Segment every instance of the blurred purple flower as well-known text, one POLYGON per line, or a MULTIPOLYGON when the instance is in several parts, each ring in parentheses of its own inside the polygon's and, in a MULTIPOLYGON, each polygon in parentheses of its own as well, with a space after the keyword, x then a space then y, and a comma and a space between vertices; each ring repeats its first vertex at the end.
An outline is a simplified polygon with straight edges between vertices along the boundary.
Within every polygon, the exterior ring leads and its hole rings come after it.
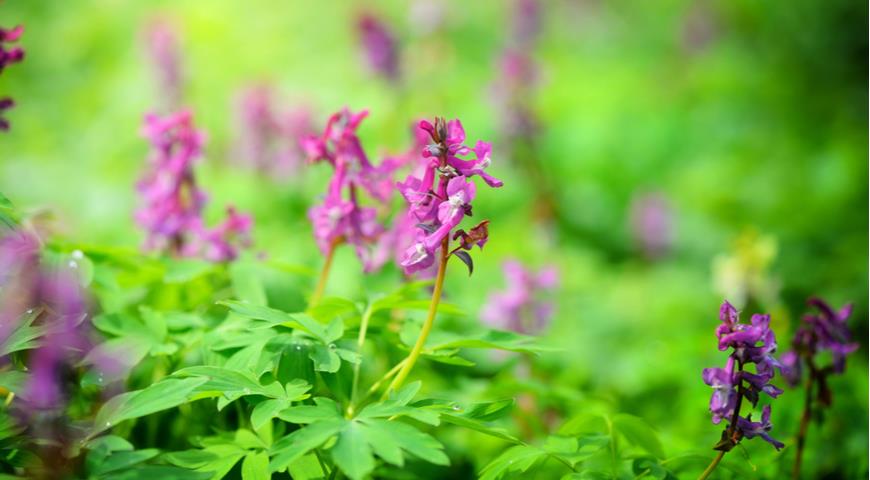
POLYGON ((179 106, 182 99, 183 79, 180 48, 177 33, 171 24, 163 19, 155 19, 146 27, 146 39, 148 52, 155 70, 155 74, 160 90, 160 95, 166 102, 166 108, 173 110, 179 106))
POLYGON ((804 315, 801 326, 797 330, 792 341, 793 350, 783 355, 780 367, 781 372, 791 386, 799 385, 805 366, 811 377, 811 381, 819 384, 819 398, 825 406, 831 403, 831 393, 827 386, 826 377, 832 373, 839 374, 845 370, 846 357, 859 348, 859 343, 852 341, 847 322, 854 308, 850 303, 836 311, 820 298, 813 297, 808 300, 808 305, 816 309, 818 313, 804 315), (817 354, 827 351, 831 353, 832 363, 828 366, 818 365, 819 361, 817 354))
POLYGON ((218 262, 232 261, 238 257, 240 247, 247 247, 252 244, 250 232, 253 222, 249 215, 241 214, 232 206, 227 206, 225 220, 217 226, 209 230, 204 231, 201 235, 204 245, 204 255, 207 260, 218 262))
MULTIPOLYGON (((443 244, 451 239, 451 233, 466 215, 471 216, 471 203, 476 189, 469 179, 477 174, 491 187, 501 187, 502 182, 486 173, 485 169, 490 165, 489 144, 479 141, 474 150, 464 144, 466 136, 460 120, 447 121, 438 117, 434 124, 424 120, 419 123, 419 128, 428 134, 430 142, 422 148, 422 172, 414 172, 396 186, 409 205, 409 214, 417 219, 418 231, 415 243, 406 248, 400 264, 408 275, 428 268, 433 265, 436 253, 443 244), (475 153, 475 159, 459 158, 475 153), (432 187, 437 174, 439 178, 437 186, 432 187)), ((460 249, 469 250, 474 243, 482 248, 488 235, 485 221, 472 229, 474 240, 462 242, 453 253, 460 249)))
POLYGON ((283 178, 296 174, 304 159, 304 153, 301 146, 302 138, 311 134, 313 129, 309 110, 301 107, 283 112, 277 110, 275 105, 277 101, 274 91, 268 85, 260 85, 245 89, 238 96, 236 111, 238 137, 235 139, 234 154, 238 162, 251 167, 262 173, 272 176, 283 178))
POLYGON ((516 0, 514 5, 513 28, 514 42, 518 45, 529 45, 533 43, 540 32, 541 20, 541 10, 539 0, 516 0))
POLYGON ((213 229, 206 228, 203 221, 202 212, 208 197, 197 185, 193 167, 197 159, 201 156, 205 135, 194 127, 192 115, 188 110, 162 117, 152 114, 146 115, 142 134, 152 143, 152 151, 149 158, 150 168, 138 183, 137 188, 143 200, 143 205, 136 213, 135 217, 140 226, 146 230, 147 236, 144 248, 148 250, 168 251, 175 256, 202 256, 213 261, 231 261, 238 255, 238 246, 248 246, 250 242, 249 233, 252 221, 249 216, 239 214, 232 206, 227 209, 227 218, 224 223, 213 229))
POLYGON ((545 267, 536 273, 526 268, 518 261, 510 260, 503 263, 503 270, 506 281, 506 290, 490 294, 481 312, 481 319, 492 327, 524 333, 534 333, 547 327, 553 314, 553 304, 548 298, 558 285, 558 273, 555 266, 545 267))
MULTIPOLYGON (((11 29, 5 29, 0 26, 0 73, 2 73, 6 66, 22 61, 24 57, 24 50, 20 47, 8 47, 3 43, 10 43, 18 41, 23 33, 23 26, 17 26, 11 29)), ((4 111, 14 107, 14 101, 8 97, 0 97, 0 131, 7 131, 10 127, 9 121, 2 116, 4 111)))
POLYGON ((722 441, 716 448, 728 451, 744 436, 750 438, 761 436, 779 449, 784 445, 768 437, 766 432, 770 430, 769 416, 771 411, 769 405, 764 407, 763 424, 752 423, 747 419, 739 416, 739 409, 743 398, 747 399, 753 406, 757 405, 761 392, 772 398, 778 397, 783 391, 769 382, 775 377, 775 368, 782 368, 782 364, 772 355, 776 352, 776 341, 774 333, 770 328, 770 316, 765 314, 756 314, 752 315, 750 324, 741 323, 738 312, 728 301, 724 301, 720 308, 719 317, 721 323, 716 330, 719 351, 731 349, 725 368, 712 368, 704 369, 702 376, 705 383, 714 389, 710 404, 713 424, 718 424, 724 419, 730 422, 722 441), (755 374, 743 369, 750 364, 755 364, 755 374))
POLYGON ((143 200, 143 206, 136 212, 136 220, 148 233, 145 245, 145 250, 167 250, 176 255, 191 255, 191 238, 201 227, 201 216, 207 197, 197 186, 193 170, 194 163, 200 155, 205 135, 195 128, 191 114, 188 110, 162 117, 152 114, 146 115, 143 134, 151 143, 153 148, 149 159, 150 168, 138 183, 137 188, 143 200))
POLYGON ((398 46, 395 38, 384 21, 370 13, 363 13, 357 19, 357 30, 361 44, 370 68, 376 73, 390 81, 398 80, 399 72, 398 46))
POLYGON ((636 244, 639 245, 646 258, 651 259, 661 258, 670 250, 672 243, 672 223, 673 215, 666 198, 661 193, 649 193, 636 196, 632 201, 630 218, 632 235, 636 244))

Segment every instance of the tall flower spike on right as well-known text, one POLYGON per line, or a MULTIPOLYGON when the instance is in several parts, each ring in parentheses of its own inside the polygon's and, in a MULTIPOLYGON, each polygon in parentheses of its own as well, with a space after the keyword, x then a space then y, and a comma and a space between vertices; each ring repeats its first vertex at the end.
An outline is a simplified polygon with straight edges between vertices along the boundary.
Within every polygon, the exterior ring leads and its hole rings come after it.
POLYGON ((813 297, 808 300, 807 304, 819 313, 805 315, 792 340, 793 350, 782 355, 780 369, 782 374, 790 386, 794 387, 800 384, 806 372, 804 409, 797 437, 796 455, 792 473, 793 478, 799 478, 804 448, 811 418, 822 409, 832 404, 832 393, 828 384, 828 375, 839 374, 845 370, 846 357, 858 349, 860 344, 852 341, 847 322, 852 313, 853 306, 848 304, 836 311, 820 298, 813 297), (819 353, 830 352, 831 363, 824 366, 820 365, 819 353))
POLYGON ((408 275, 430 267, 435 261, 437 251, 446 247, 451 240, 459 240, 458 246, 447 254, 459 257, 473 271, 473 263, 468 252, 475 244, 481 249, 488 239, 488 221, 484 220, 467 231, 457 228, 465 216, 472 216, 471 203, 476 194, 476 186, 470 178, 478 175, 490 187, 501 187, 504 183, 484 171, 490 164, 491 145, 479 140, 473 149, 465 145, 465 132, 459 119, 446 121, 442 118, 436 118, 434 124, 424 120, 420 122, 420 128, 429 134, 431 142, 423 148, 422 155, 428 161, 421 175, 411 175, 397 187, 408 203, 410 213, 417 221, 417 239, 405 252, 401 264, 408 275), (462 159, 473 154, 474 158, 462 159))
POLYGON ((719 351, 730 351, 725 368, 705 368, 702 377, 704 382, 714 390, 709 404, 713 423, 718 424, 724 419, 728 424, 714 448, 720 452, 698 479, 703 480, 709 476, 727 452, 734 448, 743 438, 752 438, 759 436, 779 450, 785 445, 769 435, 772 425, 770 421, 770 405, 764 405, 760 422, 752 422, 752 413, 743 418, 740 413, 744 398, 756 407, 762 393, 771 398, 777 398, 783 391, 769 382, 773 380, 777 368, 782 368, 782 364, 773 356, 777 348, 775 335, 770 326, 770 314, 753 314, 749 324, 740 322, 738 311, 726 300, 721 306, 719 315, 721 323, 716 330, 719 351), (754 365, 755 373, 745 369, 748 365, 754 365))

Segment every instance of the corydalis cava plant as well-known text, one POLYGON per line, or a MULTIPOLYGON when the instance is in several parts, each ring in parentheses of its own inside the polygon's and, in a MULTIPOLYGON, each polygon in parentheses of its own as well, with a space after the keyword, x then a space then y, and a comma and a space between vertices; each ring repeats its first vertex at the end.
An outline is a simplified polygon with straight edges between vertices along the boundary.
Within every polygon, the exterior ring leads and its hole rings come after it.
POLYGON ((536 272, 515 260, 510 260, 503 263, 503 273, 506 280, 506 288, 502 291, 491 293, 481 312, 481 320, 496 328, 524 333, 537 332, 547 327, 553 314, 553 303, 546 298, 558 285, 558 272, 555 266, 547 266, 536 272))
POLYGON ((702 375, 705 383, 714 389, 710 404, 713 424, 719 424, 724 419, 728 424, 715 448, 719 453, 699 479, 707 478, 725 454, 732 449, 744 438, 760 437, 771 444, 778 450, 785 445, 768 435, 773 426, 770 421, 770 404, 763 407, 760 422, 753 422, 751 413, 745 417, 739 415, 744 398, 756 407, 762 393, 772 398, 778 397, 783 391, 770 383, 775 375, 775 370, 783 367, 774 356, 777 346, 774 332, 770 328, 770 314, 753 314, 750 324, 740 323, 738 311, 726 300, 721 306, 719 316, 721 323, 716 330, 719 351, 730 351, 725 368, 705 368, 702 375), (745 368, 750 365, 756 366, 754 374, 745 368))
POLYGON ((394 82, 399 79, 399 57, 397 43, 395 37, 383 20, 371 13, 362 13, 357 17, 356 27, 362 49, 371 70, 389 81, 394 82))
POLYGON ((303 141, 303 146, 310 162, 327 162, 333 167, 333 174, 322 202, 310 209, 308 214, 314 228, 314 235, 319 248, 326 258, 320 279, 311 299, 311 305, 317 304, 324 291, 335 249, 340 245, 346 243, 353 246, 367 273, 377 267, 373 255, 374 245, 385 229, 378 221, 376 208, 363 206, 360 201, 363 190, 378 203, 386 203, 393 193, 392 174, 397 166, 394 162, 387 161, 376 167, 369 160, 356 133, 358 127, 368 114, 365 110, 355 114, 346 108, 331 116, 322 135, 306 137, 303 141))
POLYGON ((792 340, 792 350, 781 356, 783 376, 790 386, 794 387, 800 384, 805 374, 805 403, 796 443, 796 455, 792 473, 793 478, 799 479, 804 448, 811 418, 832 403, 832 393, 828 385, 828 375, 844 373, 846 357, 858 349, 859 344, 852 341, 847 322, 852 313, 853 308, 851 303, 836 311, 820 298, 810 298, 807 303, 818 312, 805 315, 792 340), (822 352, 830 352, 832 360, 830 365, 820 365, 822 352))
MULTIPOLYGON (((5 29, 0 26, 0 74, 9 65, 20 62, 24 57, 24 50, 20 47, 13 47, 3 44, 8 44, 17 42, 23 33, 23 26, 17 26, 11 29, 5 29)), ((14 101, 9 97, 0 97, 0 131, 5 131, 9 129, 10 125, 8 121, 2 117, 2 113, 14 106, 14 101)))
POLYGON ((481 250, 488 240, 488 220, 484 220, 466 231, 458 228, 464 217, 472 215, 472 202, 476 192, 476 185, 470 178, 478 176, 490 187, 502 187, 502 182, 486 173, 485 169, 490 165, 491 145, 479 140, 473 149, 464 145, 466 135, 461 123, 457 118, 448 122, 441 118, 436 118, 434 124, 427 121, 421 121, 419 127, 429 135, 430 143, 423 148, 422 156, 425 160, 425 167, 421 176, 410 175, 404 182, 398 184, 399 189, 409 206, 409 212, 417 221, 417 240, 406 251, 401 264, 406 273, 410 274, 430 267, 437 261, 438 269, 429 310, 418 339, 386 392, 399 388, 413 367, 432 328, 440 299, 448 260, 454 256, 459 258, 467 265, 469 273, 473 273, 473 262, 469 252, 476 244, 481 250), (451 249, 451 241, 456 242, 456 246, 451 249), (474 158, 462 159, 473 154, 474 158))
POLYGON ((152 150, 149 160, 150 167, 136 186, 144 203, 136 213, 136 220, 147 233, 144 249, 164 251, 176 256, 201 256, 212 261, 228 261, 238 257, 239 246, 248 246, 250 242, 249 234, 252 222, 249 216, 240 214, 231 206, 227 207, 227 219, 214 229, 205 228, 202 212, 208 197, 197 185, 194 169, 195 162, 201 156, 205 135, 194 127, 192 114, 186 110, 163 117, 153 114, 146 115, 142 134, 151 142, 152 150))

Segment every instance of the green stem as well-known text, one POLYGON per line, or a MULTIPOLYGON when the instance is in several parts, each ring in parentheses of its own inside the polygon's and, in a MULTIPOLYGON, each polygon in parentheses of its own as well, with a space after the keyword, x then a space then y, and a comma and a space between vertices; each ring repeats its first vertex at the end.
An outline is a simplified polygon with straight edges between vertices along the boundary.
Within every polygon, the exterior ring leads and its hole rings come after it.
POLYGON ((714 459, 712 462, 705 470, 701 475, 698 480, 706 480, 709 476, 717 466, 724 456, 726 452, 724 451, 719 451, 718 455, 714 459))
POLYGON ((337 246, 343 242, 343 239, 339 237, 333 240, 326 255, 325 261, 320 274, 317 285, 311 297, 309 304, 312 307, 318 304, 324 292, 331 268, 337 246))
POLYGON ((356 403, 358 390, 358 386, 362 359, 362 350, 366 337, 368 325, 373 312, 371 303, 367 308, 362 317, 357 343, 357 352, 360 356, 360 362, 354 365, 354 369, 351 393, 351 400, 347 410, 347 416, 352 418, 356 403))
POLYGON ((417 340, 405 362, 403 367, 398 373, 384 394, 386 396, 392 391, 399 389, 406 378, 414 366, 422 351, 426 341, 432 329, 438 306, 441 296, 449 253, 448 249, 449 237, 445 237, 441 246, 441 253, 438 271, 427 317, 417 340))
MULTIPOLYGON (((320 450, 314 449, 314 453, 318 461, 324 477, 325 477, 329 474, 329 470, 327 468, 319 451, 320 450)), ((337 469, 333 469, 333 475, 337 469)))
POLYGON ((810 365, 810 373, 805 386, 805 403, 800 425, 798 436, 796 440, 796 454, 795 461, 792 472, 792 478, 796 480, 800 478, 801 466, 804 448, 812 413, 812 394, 816 373, 814 365, 810 365))

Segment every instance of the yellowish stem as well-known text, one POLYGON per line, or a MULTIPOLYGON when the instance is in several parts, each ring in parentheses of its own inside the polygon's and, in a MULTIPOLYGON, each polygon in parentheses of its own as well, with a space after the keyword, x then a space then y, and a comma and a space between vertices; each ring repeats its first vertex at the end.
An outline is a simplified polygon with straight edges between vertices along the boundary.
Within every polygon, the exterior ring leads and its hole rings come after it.
POLYGON ((719 451, 718 455, 716 456, 712 462, 701 475, 697 480, 703 480, 707 479, 717 466, 724 456, 726 452, 724 451, 719 451))
POLYGON ((405 362, 403 367, 396 376, 384 394, 386 396, 392 391, 399 389, 418 359, 424 347, 426 341, 432 329, 438 306, 441 297, 448 257, 449 256, 448 247, 449 238, 445 237, 442 243, 440 260, 432 297, 429 308, 427 317, 417 340, 405 362))
POLYGON ((333 261, 336 248, 342 243, 343 239, 339 237, 337 238, 331 243, 324 262, 317 285, 311 297, 309 304, 312 307, 318 304, 324 292, 333 261))

